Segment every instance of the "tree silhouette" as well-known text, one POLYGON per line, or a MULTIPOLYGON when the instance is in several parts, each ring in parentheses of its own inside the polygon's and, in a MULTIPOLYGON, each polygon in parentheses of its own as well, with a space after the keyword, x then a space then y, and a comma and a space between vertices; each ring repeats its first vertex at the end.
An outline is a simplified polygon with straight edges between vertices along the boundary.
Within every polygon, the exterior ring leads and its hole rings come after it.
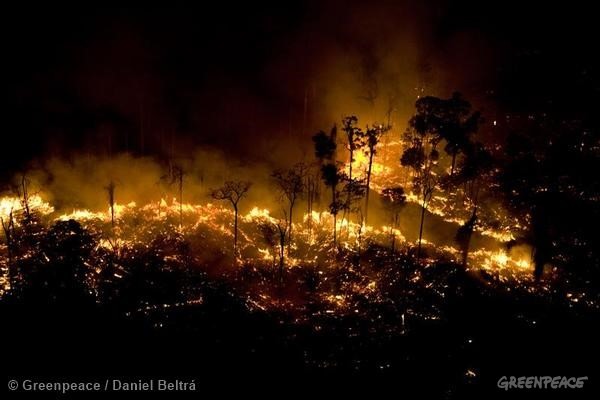
POLYGON ((293 209, 299 197, 303 194, 305 187, 305 181, 304 181, 307 169, 306 164, 299 163, 287 170, 277 170, 273 172, 272 177, 277 185, 280 196, 286 200, 288 204, 288 211, 285 218, 289 218, 288 224, 288 254, 289 252, 292 240, 293 216, 293 209))
POLYGON ((178 166, 174 166, 172 173, 172 183, 177 182, 178 188, 178 194, 179 200, 178 198, 179 208, 179 225, 181 229, 183 222, 183 195, 184 177, 185 173, 182 167, 178 166))
POLYGON ((337 138, 337 127, 334 125, 329 135, 322 131, 318 132, 312 139, 315 147, 315 157, 319 160, 321 177, 325 185, 331 189, 331 201, 328 208, 333 217, 333 242, 335 247, 337 240, 337 215, 343 206, 339 200, 338 185, 343 178, 344 174, 340 172, 336 160, 337 138))
POLYGON ((322 178, 326 186, 331 189, 332 196, 332 200, 329 206, 329 210, 333 217, 333 244, 336 245, 337 241, 337 215, 344 207, 344 203, 340 201, 339 197, 338 186, 345 177, 344 173, 340 171, 336 165, 330 163, 322 166, 321 170, 322 178))
POLYGON ((439 134, 446 142, 445 152, 452 157, 450 176, 454 174, 457 156, 462 151, 469 145, 470 136, 477 131, 479 123, 481 122, 481 116, 479 112, 471 112, 471 104, 463 98, 460 93, 455 92, 452 97, 439 103, 439 107, 434 113, 436 116, 439 134))
POLYGON ((342 129, 345 133, 347 142, 346 143, 347 149, 349 153, 349 169, 348 176, 349 180, 352 180, 352 164, 354 161, 354 153, 364 145, 362 138, 363 134, 361 130, 356 126, 358 122, 358 118, 355 116, 348 116, 343 118, 342 123, 342 129))
POLYGON ((455 238, 461 252, 461 262, 463 267, 467 268, 469 250, 470 246, 471 239, 477 220, 476 209, 474 209, 471 217, 462 225, 458 229, 455 238))
POLYGON ((106 189, 108 197, 109 205, 111 216, 111 224, 112 228, 114 228, 115 222, 115 190, 116 186, 114 182, 111 180, 105 189, 106 189))
POLYGON ((440 174, 437 167, 439 154, 436 148, 441 140, 439 133, 439 124, 436 112, 439 107, 439 103, 443 101, 437 98, 427 96, 416 101, 416 113, 409 121, 409 126, 404 136, 404 141, 408 146, 401 156, 401 165, 412 169, 414 173, 413 184, 415 189, 419 191, 421 202, 421 212, 417 256, 420 257, 424 220, 427 208, 440 179, 440 174))
POLYGON ((369 196, 373 159, 377 150, 376 148, 382 137, 391 127, 388 125, 384 127, 383 125, 375 125, 369 129, 368 125, 366 130, 363 134, 363 138, 365 145, 365 152, 369 158, 366 180, 365 206, 364 219, 366 225, 368 222, 369 196))
POLYGON ((480 143, 469 143, 463 146, 465 156, 456 173, 448 177, 448 185, 462 186, 464 191, 464 198, 466 202, 472 209, 471 216, 459 229, 455 238, 461 250, 462 256, 462 263, 465 268, 467 263, 471 237, 474 229, 477 224, 482 185, 491 183, 491 174, 494 161, 490 152, 480 143))
POLYGON ((395 187, 391 188, 387 188, 382 191, 382 196, 385 207, 389 210, 391 217, 390 234, 391 232, 391 250, 393 254, 395 251, 395 242, 396 236, 395 231, 398 226, 399 214, 402 209, 406 203, 406 196, 403 187, 395 187))
MULTIPOLYGON (((344 173, 341 177, 341 182, 343 185, 341 189, 341 196, 339 196, 341 209, 343 210, 345 216, 346 214, 351 215, 355 212, 359 219, 359 223, 361 226, 364 222, 364 216, 362 212, 360 204, 366 193, 366 186, 363 179, 350 179, 344 173)), ((340 238, 342 229, 340 227, 340 238)))
POLYGON ((323 164, 328 161, 335 162, 337 145, 336 143, 337 137, 337 129, 335 125, 334 125, 329 135, 322 131, 320 131, 312 137, 314 145, 315 151, 315 157, 323 164))
POLYGON ((316 163, 311 163, 307 168, 305 176, 305 181, 304 186, 306 193, 307 209, 307 213, 309 217, 308 222, 308 226, 309 236, 313 235, 312 234, 312 227, 313 221, 312 214, 314 207, 314 203, 318 200, 319 194, 319 182, 320 180, 319 175, 320 171, 316 167, 316 163))
POLYGON ((13 264, 14 244, 13 240, 15 227, 13 213, 12 208, 9 213, 7 221, 4 220, 4 218, 0 218, 1 223, 4 231, 7 249, 7 261, 9 281, 10 285, 12 286, 16 277, 15 269, 13 264))
POLYGON ((264 241, 270 248, 273 254, 273 260, 272 265, 275 269, 276 257, 276 253, 275 248, 278 244, 277 235, 278 234, 276 226, 270 222, 266 221, 259 224, 258 228, 264 241))
MULTIPOLYGON (((286 234, 289 225, 287 215, 283 220, 279 220, 275 225, 276 230, 279 243, 279 280, 281 285, 283 281, 283 274, 285 263, 284 256, 285 258, 285 252, 286 234)), ((288 253, 289 256, 289 250, 288 253)))
POLYGON ((247 181, 226 181, 223 186, 212 191, 212 197, 216 200, 225 200, 230 202, 234 210, 234 255, 237 256, 238 219, 238 204, 242 198, 246 195, 251 186, 251 183, 247 181))

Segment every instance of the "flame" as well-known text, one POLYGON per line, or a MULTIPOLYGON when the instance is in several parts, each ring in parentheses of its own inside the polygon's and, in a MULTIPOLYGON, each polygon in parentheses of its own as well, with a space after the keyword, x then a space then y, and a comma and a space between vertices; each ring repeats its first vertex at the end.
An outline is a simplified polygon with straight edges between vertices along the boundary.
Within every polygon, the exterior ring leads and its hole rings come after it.
MULTIPOLYGON (((23 212, 24 207, 22 198, 13 196, 8 198, 8 196, 0 198, 0 217, 6 221, 6 220, 10 218, 11 213, 14 214, 18 212, 23 212)), ((30 209, 44 215, 50 214, 54 212, 54 207, 42 199, 41 195, 36 195, 29 196, 27 203, 30 209)))

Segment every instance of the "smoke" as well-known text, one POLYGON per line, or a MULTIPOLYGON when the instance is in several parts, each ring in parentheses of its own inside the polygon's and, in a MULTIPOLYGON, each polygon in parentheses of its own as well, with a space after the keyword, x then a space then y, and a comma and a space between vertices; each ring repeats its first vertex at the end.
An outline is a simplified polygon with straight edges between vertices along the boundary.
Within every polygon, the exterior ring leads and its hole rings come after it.
POLYGON ((326 1, 297 4, 283 9, 254 5, 235 10, 217 8, 210 17, 204 9, 121 9, 100 11, 88 16, 84 30, 76 23, 78 10, 56 16, 63 24, 60 31, 48 30, 52 36, 36 45, 46 52, 56 51, 52 57, 31 61, 44 65, 42 71, 19 73, 13 86, 17 100, 12 140, 18 141, 22 160, 58 156, 67 158, 80 153, 109 157, 122 152, 159 158, 194 157, 195 148, 207 147, 221 151, 229 158, 284 166, 289 159, 298 160, 312 156, 310 136, 320 129, 328 129, 344 115, 357 115, 363 123, 393 122, 396 134, 403 130, 418 96, 429 94, 448 96, 453 90, 477 93, 490 79, 490 57, 479 57, 490 44, 476 32, 463 29, 440 31, 450 6, 441 0, 425 5, 409 1, 352 2, 326 1), (21 137, 43 145, 28 150, 21 137))
MULTIPOLYGON (((172 175, 174 166, 184 171, 183 202, 196 203, 211 201, 210 192, 227 180, 248 180, 254 184, 240 207, 261 206, 278 213, 281 207, 270 175, 274 169, 314 160, 311 136, 319 130, 327 130, 345 115, 357 115, 362 127, 376 122, 392 124, 391 139, 398 139, 414 110, 414 100, 423 95, 449 96, 454 90, 477 94, 490 80, 490 57, 472 57, 483 52, 490 43, 473 31, 448 29, 439 34, 448 6, 443 0, 425 5, 409 1, 385 2, 354 2, 330 1, 301 4, 288 11, 276 9, 237 10, 219 10, 210 18, 201 10, 126 10, 99 13, 76 38, 67 32, 74 22, 68 20, 57 44, 44 43, 59 50, 37 77, 22 75, 15 86, 27 119, 41 122, 37 125, 14 123, 14 137, 43 142, 41 153, 31 154, 21 145, 23 161, 36 160, 24 169, 35 191, 41 192, 57 209, 82 208, 105 210, 108 204, 106 188, 113 181, 117 203, 143 203, 179 197, 178 186, 172 175)), ((451 244, 456 227, 429 215, 425 226, 427 239, 451 244)), ((419 221, 419 208, 409 204, 401 214, 401 229, 411 241, 419 221)), ((372 223, 388 224, 388 217, 375 196, 370 218, 372 223)), ((323 194, 321 208, 326 210, 327 194, 323 194)))

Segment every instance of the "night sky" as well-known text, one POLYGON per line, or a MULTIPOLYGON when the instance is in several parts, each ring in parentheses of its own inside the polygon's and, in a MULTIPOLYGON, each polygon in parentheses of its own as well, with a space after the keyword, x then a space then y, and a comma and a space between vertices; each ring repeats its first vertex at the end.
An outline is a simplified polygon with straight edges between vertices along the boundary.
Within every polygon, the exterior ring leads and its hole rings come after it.
POLYGON ((489 117, 504 113, 545 113, 554 118, 578 118, 590 126, 599 95, 592 6, 569 4, 569 8, 544 3, 447 1, 415 2, 324 2, 257 2, 238 4, 225 2, 208 6, 96 7, 71 4, 38 6, 12 5, 4 10, 3 32, 5 116, 4 123, 5 150, 1 163, 5 175, 25 166, 31 159, 51 154, 68 155, 71 150, 102 153, 122 151, 161 156, 208 144, 237 157, 261 158, 289 140, 310 144, 308 137, 346 114, 365 111, 358 98, 368 85, 376 81, 380 100, 389 87, 400 92, 401 108, 410 109, 417 95, 413 88, 423 86, 427 94, 446 95, 459 90, 489 117))

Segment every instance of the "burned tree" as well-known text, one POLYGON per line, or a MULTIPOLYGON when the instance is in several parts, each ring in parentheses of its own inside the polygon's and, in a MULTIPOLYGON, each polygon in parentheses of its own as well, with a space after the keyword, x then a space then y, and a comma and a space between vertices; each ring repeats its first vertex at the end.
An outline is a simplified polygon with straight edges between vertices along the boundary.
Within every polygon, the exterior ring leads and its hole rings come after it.
POLYGON ((492 154, 480 143, 470 143, 464 147, 465 157, 459 168, 458 172, 450 176, 450 183, 457 186, 462 185, 464 192, 464 203, 472 208, 471 216, 459 229, 455 239, 461 249, 463 266, 467 266, 468 256, 472 234, 478 220, 478 215, 480 195, 483 184, 487 182, 489 184, 492 173, 493 165, 492 154))
POLYGON ((389 211, 391 216, 390 235, 391 239, 391 250, 393 254, 395 250, 396 229, 398 228, 399 218, 399 214, 402 209, 406 203, 406 196, 403 187, 394 187, 392 188, 387 188, 382 191, 383 199, 384 203, 386 207, 389 211))
POLYGON ((273 172, 272 177, 274 180, 280 194, 281 199, 287 200, 288 210, 285 217, 288 218, 288 254, 290 249, 292 239, 293 217, 293 212, 294 206, 299 198, 303 194, 305 187, 304 178, 306 174, 307 167, 304 164, 300 163, 287 170, 277 170, 273 172))
POLYGON ((225 200, 230 202, 234 210, 234 255, 237 255, 238 218, 238 206, 239 202, 247 193, 250 188, 251 183, 247 181, 226 181, 223 186, 212 191, 212 197, 216 200, 225 200))
POLYGON ((468 257, 472 235, 477 222, 476 208, 474 209, 471 217, 462 225, 458 228, 455 240, 458 245, 461 252, 461 262, 463 267, 467 267, 468 257))
POLYGON ((346 143, 347 149, 349 153, 349 169, 348 176, 349 180, 352 180, 352 164, 355 160, 354 159, 354 155, 355 151, 359 150, 363 145, 362 138, 363 134, 361 130, 356 126, 358 122, 358 118, 355 116, 349 116, 342 119, 342 129, 346 135, 346 143))
POLYGON ((181 229, 183 222, 183 187, 184 177, 185 173, 182 167, 178 166, 174 166, 172 173, 172 183, 177 182, 178 188, 178 193, 179 201, 178 199, 179 207, 179 225, 181 229))
POLYGON ((13 210, 11 209, 8 215, 8 219, 6 222, 4 218, 0 218, 0 219, 5 235, 7 250, 7 261, 9 280, 10 285, 12 286, 16 277, 15 269, 13 263, 14 243, 14 239, 13 241, 15 227, 14 223, 13 210))
POLYGON ((332 196, 332 200, 329 206, 329 211, 333 218, 333 242, 335 247, 337 241, 337 215, 344 207, 343 201, 340 201, 340 194, 338 191, 338 186, 345 177, 344 173, 339 171, 338 167, 334 164, 326 164, 321 167, 322 178, 326 186, 331 189, 332 196))
MULTIPOLYGON (((283 220, 279 220, 275 225, 277 236, 279 243, 279 277, 280 285, 283 281, 283 274, 285 262, 285 253, 286 233, 289 228, 287 215, 283 220)), ((289 250, 288 253, 289 256, 289 250)))
POLYGON ((308 222, 308 226, 309 236, 312 235, 312 225, 313 221, 312 216, 315 201, 317 201, 319 196, 319 170, 315 168, 315 163, 313 163, 308 166, 305 176, 304 183, 307 205, 307 213, 309 217, 308 222))
POLYGON ((267 221, 266 221, 259 224, 258 228, 260 232, 265 243, 268 245, 272 252, 273 256, 272 267, 275 268, 276 262, 276 254, 277 254, 275 249, 278 243, 277 236, 278 233, 275 225, 267 221))
POLYGON ((469 144, 470 136, 477 131, 481 116, 479 112, 471 112, 471 104, 463 98, 460 93, 454 93, 450 99, 443 100, 436 111, 436 115, 439 134, 446 142, 444 150, 447 154, 451 156, 451 168, 450 175, 454 176, 457 156, 460 152, 465 152, 469 144))
POLYGON ((329 135, 321 131, 312 137, 315 149, 315 157, 319 160, 321 177, 324 183, 331 191, 331 201, 328 208, 334 219, 333 230, 333 242, 335 247, 337 239, 337 215, 342 208, 342 204, 339 200, 338 185, 343 177, 343 173, 339 171, 336 161, 337 137, 337 127, 334 125, 329 135))
POLYGON ((413 181, 413 187, 418 191, 421 205, 421 212, 417 256, 420 257, 425 214, 433 194, 439 183, 441 174, 438 168, 439 153, 436 148, 441 140, 439 133, 440 121, 438 117, 438 111, 443 100, 430 96, 419 99, 415 104, 417 112, 409 121, 409 126, 404 136, 404 140, 407 146, 401 157, 401 165, 412 169, 414 174, 413 181))
POLYGON ((106 185, 105 189, 107 192, 108 199, 109 203, 109 207, 111 216, 111 225, 114 230, 115 222, 115 190, 116 186, 114 182, 111 180, 107 186, 106 185))
POLYGON ((371 180, 373 159, 377 151, 376 147, 377 147, 383 135, 390 129, 390 125, 384 126, 380 124, 367 129, 363 134, 363 138, 365 146, 364 151, 369 158, 366 179, 365 206, 364 219, 364 223, 367 224, 368 220, 369 198, 370 184, 371 180))

